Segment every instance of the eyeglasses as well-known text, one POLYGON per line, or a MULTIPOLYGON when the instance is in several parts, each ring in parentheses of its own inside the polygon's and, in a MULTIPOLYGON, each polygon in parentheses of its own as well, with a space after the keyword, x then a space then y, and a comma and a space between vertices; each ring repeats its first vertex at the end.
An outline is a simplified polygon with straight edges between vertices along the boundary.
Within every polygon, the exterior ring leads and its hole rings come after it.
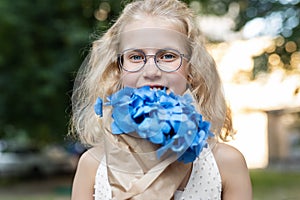
POLYGON ((147 58, 149 57, 153 57, 155 65, 162 71, 167 72, 172 72, 176 71, 182 66, 183 58, 188 59, 185 55, 174 49, 161 49, 154 54, 145 54, 145 52, 140 49, 129 49, 124 51, 120 54, 118 54, 118 62, 120 67, 124 70, 130 72, 136 72, 140 70, 144 67, 147 62, 147 58))

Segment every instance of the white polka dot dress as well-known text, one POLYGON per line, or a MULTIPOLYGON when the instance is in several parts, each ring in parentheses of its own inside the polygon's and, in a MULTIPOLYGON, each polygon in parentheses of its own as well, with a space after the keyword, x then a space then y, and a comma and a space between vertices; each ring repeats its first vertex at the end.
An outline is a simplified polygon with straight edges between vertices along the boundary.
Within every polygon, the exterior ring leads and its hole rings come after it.
MULTIPOLYGON (((190 178, 184 190, 185 191, 176 191, 174 195, 174 200, 221 200, 221 194, 222 188, 221 177, 214 157, 210 149, 205 148, 201 153, 200 157, 194 161, 192 170, 190 178)), ((104 158, 98 168, 95 181, 95 189, 94 200, 108 200, 112 199, 111 193, 111 189, 108 180, 107 171, 105 163, 105 159, 104 158)))
POLYGON ((108 200, 112 199, 111 194, 111 190, 108 179, 107 170, 105 161, 105 157, 104 157, 98 168, 95 180, 94 193, 94 199, 97 200, 108 200))
POLYGON ((189 180, 184 191, 177 191, 174 195, 174 200, 221 200, 221 194, 222 188, 221 177, 214 156, 210 150, 204 149, 199 158, 194 161, 193 166, 192 172, 189 180))

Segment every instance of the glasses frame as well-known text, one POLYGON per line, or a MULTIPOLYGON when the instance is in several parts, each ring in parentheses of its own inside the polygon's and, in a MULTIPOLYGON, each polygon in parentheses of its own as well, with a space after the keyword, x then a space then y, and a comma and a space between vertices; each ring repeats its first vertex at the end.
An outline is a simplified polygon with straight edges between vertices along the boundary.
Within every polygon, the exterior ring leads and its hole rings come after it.
POLYGON ((130 72, 137 72, 143 69, 146 64, 148 61, 148 57, 152 56, 155 64, 158 69, 164 72, 170 73, 173 72, 177 71, 182 66, 183 60, 184 59, 189 60, 189 58, 184 54, 179 52, 178 50, 170 48, 159 49, 155 54, 145 54, 145 53, 142 49, 138 49, 130 48, 132 49, 127 49, 125 50, 121 53, 117 54, 117 60, 119 67, 125 71, 130 72), (176 69, 170 70, 165 70, 160 68, 157 61, 157 54, 158 56, 160 52, 167 51, 170 50, 176 52, 180 57, 180 64, 176 69), (122 57, 125 51, 130 51, 130 50, 142 53, 145 59, 143 61, 143 65, 135 70, 129 70, 124 68, 122 62, 122 57))

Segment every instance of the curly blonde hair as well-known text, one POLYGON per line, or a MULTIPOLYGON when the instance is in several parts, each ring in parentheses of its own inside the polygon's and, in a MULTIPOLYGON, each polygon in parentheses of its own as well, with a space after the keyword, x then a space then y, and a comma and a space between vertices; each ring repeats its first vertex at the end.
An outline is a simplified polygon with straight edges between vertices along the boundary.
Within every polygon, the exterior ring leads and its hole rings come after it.
POLYGON ((83 63, 75 81, 72 99, 72 108, 73 112, 72 119, 72 132, 76 132, 82 143, 94 146, 98 144, 101 140, 101 132, 105 130, 100 126, 94 111, 93 106, 97 97, 104 99, 109 95, 120 89, 121 85, 120 81, 121 77, 121 72, 117 63, 117 55, 120 38, 116 36, 122 32, 127 24, 134 20, 141 20, 147 16, 163 18, 166 23, 170 23, 175 25, 184 33, 191 42, 190 47, 191 53, 188 80, 191 86, 191 89, 197 101, 204 119, 211 122, 211 130, 223 141, 233 134, 230 110, 226 104, 222 90, 221 81, 217 71, 216 64, 205 48, 202 36, 195 20, 195 16, 192 10, 184 3, 178 0, 138 0, 131 3, 127 4, 120 16, 110 29, 101 37, 93 42, 90 54, 83 63))

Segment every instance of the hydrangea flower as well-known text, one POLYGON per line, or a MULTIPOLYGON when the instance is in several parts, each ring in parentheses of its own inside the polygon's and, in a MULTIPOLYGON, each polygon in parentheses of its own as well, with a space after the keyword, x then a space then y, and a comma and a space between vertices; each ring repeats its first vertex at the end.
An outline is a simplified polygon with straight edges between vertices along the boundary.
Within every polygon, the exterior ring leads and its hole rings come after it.
MULTIPOLYGON (((134 88, 126 87, 123 89, 108 97, 106 105, 112 106, 112 115, 113 121, 111 126, 113 134, 126 134, 135 132, 142 138, 144 138, 155 144, 158 144, 162 146, 157 150, 158 159, 160 157, 170 150, 176 153, 179 161, 183 161, 185 163, 193 162, 199 155, 203 148, 207 146, 207 138, 214 136, 210 131, 210 123, 202 119, 202 115, 198 113, 193 105, 193 98, 189 93, 182 96, 172 93, 167 93, 166 90, 152 89, 148 86, 139 88, 134 88)), ((98 98, 95 105, 95 111, 97 115, 102 116, 102 101, 98 98)))

